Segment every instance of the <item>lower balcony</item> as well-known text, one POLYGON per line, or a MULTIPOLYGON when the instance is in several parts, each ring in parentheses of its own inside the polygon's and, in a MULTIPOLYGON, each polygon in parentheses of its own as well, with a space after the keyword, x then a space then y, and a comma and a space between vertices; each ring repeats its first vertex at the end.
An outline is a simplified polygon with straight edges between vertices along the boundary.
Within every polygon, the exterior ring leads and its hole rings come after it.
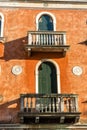
POLYGON ((22 94, 21 93, 20 98, 21 103, 20 110, 19 114, 18 114, 20 118, 20 122, 23 123, 29 123, 27 124, 36 123, 43 123, 41 124, 46 123, 44 124, 51 123, 61 123, 59 124, 68 123, 75 123, 79 121, 80 115, 81 114, 78 110, 78 100, 77 102, 78 95, 74 94, 22 94))

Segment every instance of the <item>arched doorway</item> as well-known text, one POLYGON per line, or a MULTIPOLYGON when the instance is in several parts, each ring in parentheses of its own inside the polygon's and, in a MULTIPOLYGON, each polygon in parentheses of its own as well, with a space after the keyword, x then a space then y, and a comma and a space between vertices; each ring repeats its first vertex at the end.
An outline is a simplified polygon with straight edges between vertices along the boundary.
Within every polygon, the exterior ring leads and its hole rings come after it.
POLYGON ((58 89, 57 91, 57 82, 56 69, 53 63, 52 63, 48 61, 44 61, 46 62, 42 62, 42 64, 40 64, 39 68, 38 66, 38 93, 45 93, 43 94, 47 93, 45 94, 57 93, 58 89))
MULTIPOLYGON (((44 66, 46 67, 46 65, 48 69, 49 67, 49 73, 51 70, 51 74, 52 74, 51 76, 50 74, 51 78, 50 80, 52 81, 50 87, 52 87, 50 89, 50 93, 52 88, 52 93, 56 93, 57 90, 57 93, 61 93, 60 82, 60 71, 59 66, 54 60, 48 59, 43 59, 37 63, 35 71, 36 86, 36 93, 39 93, 40 90, 39 89, 41 82, 40 84, 41 80, 39 80, 40 75, 38 75, 44 71, 41 71, 43 65, 44 66), (56 84, 55 89, 56 90, 53 90, 53 86, 56 84), (53 75, 55 75, 54 77, 55 77, 54 79, 53 77, 54 80, 52 80, 52 76, 53 75), (56 81, 55 83, 55 79, 56 79, 56 81)), ((46 73, 48 72, 44 69, 45 73, 46 72, 44 76, 46 75, 50 76, 46 73)), ((49 92, 48 90, 47 94, 49 92)), ((47 83, 47 78, 46 81, 47 83)))
MULTIPOLYGON (((49 31, 53 31, 54 29, 53 24, 53 20, 51 16, 47 14, 45 14, 41 15, 41 16, 38 20, 38 31, 45 31, 45 33, 49 31)), ((51 45, 52 43, 52 39, 54 39, 52 35, 51 34, 47 35, 41 34, 38 38, 42 45, 47 45, 45 44, 51 45)))

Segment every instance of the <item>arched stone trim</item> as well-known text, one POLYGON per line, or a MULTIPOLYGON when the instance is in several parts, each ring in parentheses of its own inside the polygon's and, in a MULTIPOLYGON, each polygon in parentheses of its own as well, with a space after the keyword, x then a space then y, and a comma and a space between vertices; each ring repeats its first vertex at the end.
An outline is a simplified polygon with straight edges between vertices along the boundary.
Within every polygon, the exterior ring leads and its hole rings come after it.
POLYGON ((3 33, 4 25, 4 16, 0 11, 0 15, 1 25, 1 33, 0 37, 3 37, 3 33))
POLYGON ((36 17, 36 29, 38 32, 38 22, 40 17, 45 14, 51 16, 53 20, 54 30, 55 32, 56 30, 56 19, 54 15, 49 12, 43 12, 39 13, 36 17))
POLYGON ((43 59, 37 63, 35 72, 36 86, 36 93, 38 93, 38 78, 39 74, 38 69, 40 65, 44 62, 48 62, 46 61, 53 63, 56 69, 57 83, 57 87, 58 93, 61 93, 60 84, 60 70, 58 64, 54 61, 50 59, 43 59))

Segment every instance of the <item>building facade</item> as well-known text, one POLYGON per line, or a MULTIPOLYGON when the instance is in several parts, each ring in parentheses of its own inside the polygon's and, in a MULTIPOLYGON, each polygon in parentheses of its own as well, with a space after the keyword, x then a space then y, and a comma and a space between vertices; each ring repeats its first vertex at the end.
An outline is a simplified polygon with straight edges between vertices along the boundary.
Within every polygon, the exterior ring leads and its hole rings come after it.
POLYGON ((63 0, 38 0, 40 1, 33 0, 25 1, 21 0, 19 1, 13 1, 9 0, 0 2, 0 123, 16 124, 21 122, 23 124, 28 123, 31 125, 32 123, 37 124, 43 123, 45 119, 45 124, 56 122, 56 124, 63 124, 73 123, 87 124, 87 96, 86 92, 87 88, 86 82, 87 83, 87 36, 87 4, 86 0, 63 0))

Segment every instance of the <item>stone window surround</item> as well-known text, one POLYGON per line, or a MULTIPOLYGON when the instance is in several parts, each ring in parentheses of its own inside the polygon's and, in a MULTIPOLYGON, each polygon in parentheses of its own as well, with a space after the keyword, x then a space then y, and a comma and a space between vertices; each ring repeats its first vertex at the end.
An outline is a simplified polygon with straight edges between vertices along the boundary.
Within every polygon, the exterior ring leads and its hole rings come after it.
POLYGON ((57 83, 57 88, 58 94, 61 93, 60 80, 60 70, 59 66, 54 60, 48 59, 44 59, 40 60, 36 65, 35 74, 36 84, 36 88, 35 86, 36 90, 36 93, 38 93, 38 78, 39 74, 38 69, 40 65, 44 62, 48 62, 46 61, 53 63, 56 69, 57 83))
POLYGON ((43 15, 45 14, 50 16, 53 20, 54 31, 56 31, 56 19, 54 15, 52 13, 48 12, 43 12, 39 13, 36 17, 36 29, 38 32, 38 26, 39 18, 43 15))
POLYGON ((0 15, 1 25, 1 30, 0 28, 1 33, 0 37, 3 37, 3 33, 4 25, 4 16, 0 11, 0 15))

